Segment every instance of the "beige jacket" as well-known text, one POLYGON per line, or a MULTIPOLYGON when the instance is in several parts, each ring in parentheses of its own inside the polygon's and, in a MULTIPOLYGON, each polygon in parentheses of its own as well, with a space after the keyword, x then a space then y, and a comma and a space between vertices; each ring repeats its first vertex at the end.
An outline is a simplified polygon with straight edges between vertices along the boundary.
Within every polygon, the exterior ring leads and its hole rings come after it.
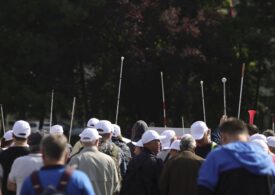
POLYGON ((70 166, 74 166, 78 169, 86 173, 92 183, 96 195, 111 195, 119 191, 120 189, 120 184, 117 171, 116 166, 113 159, 109 156, 99 151, 98 150, 96 146, 92 146, 94 147, 84 147, 82 151, 78 154, 72 157, 72 158, 69 163, 70 166))

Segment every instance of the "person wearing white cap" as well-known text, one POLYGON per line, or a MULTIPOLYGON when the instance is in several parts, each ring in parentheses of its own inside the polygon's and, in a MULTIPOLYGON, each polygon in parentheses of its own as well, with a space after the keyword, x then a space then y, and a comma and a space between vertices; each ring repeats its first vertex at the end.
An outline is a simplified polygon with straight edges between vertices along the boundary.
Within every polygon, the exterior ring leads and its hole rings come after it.
POLYGON ((84 147, 80 152, 71 158, 69 165, 75 167, 80 170, 86 173, 94 187, 95 193, 99 195, 102 194, 113 194, 119 191, 120 185, 119 179, 114 160, 109 156, 99 151, 98 148, 99 140, 101 137, 95 128, 86 128, 80 135, 80 139, 84 147))
POLYGON ((275 163, 275 136, 270 136, 268 137, 267 138, 267 144, 269 149, 269 153, 272 157, 273 163, 275 163))
MULTIPOLYGON (((112 135, 112 142, 118 146, 123 152, 124 157, 125 161, 125 169, 127 169, 127 165, 128 165, 131 159, 131 152, 129 148, 126 143, 122 140, 121 129, 119 125, 115 124, 113 124, 113 129, 114 127, 112 135)), ((127 170, 123 171, 126 172, 126 171, 127 170)))
POLYGON ((173 141, 176 140, 176 136, 175 131, 171 130, 166 130, 161 133, 162 136, 165 136, 165 138, 161 140, 161 150, 158 154, 157 157, 163 160, 164 164, 170 157, 170 146, 173 141))
POLYGON ((25 121, 21 120, 17 121, 16 121, 12 128, 13 132, 13 136, 14 142, 13 146, 10 147, 4 151, 0 154, 0 164, 2 167, 3 171, 2 192, 4 194, 12 194, 15 193, 8 190, 7 189, 7 185, 8 175, 10 171, 12 165, 15 159, 21 156, 24 156, 29 154, 29 148, 27 144, 27 139, 31 132, 31 129, 29 123, 25 121))
POLYGON ((28 155, 17 158, 12 165, 10 173, 9 172, 8 182, 7 186, 9 190, 14 191, 16 191, 16 194, 19 195, 20 193, 23 182, 33 171, 38 170, 43 166, 42 154, 40 148, 40 144, 43 137, 43 135, 38 131, 36 132, 32 132, 28 138, 28 143, 30 150, 30 154, 28 155))
POLYGON ((162 160, 156 157, 160 150, 160 140, 166 137, 160 135, 156 131, 152 130, 146 130, 143 135, 141 139, 144 147, 141 153, 133 158, 130 162, 127 170, 126 175, 123 181, 122 189, 119 195, 127 195, 129 194, 134 195, 138 195, 142 194, 147 195, 159 195, 160 193, 159 189, 158 184, 159 177, 163 166, 162 160))
POLYGON ((271 136, 267 138, 267 144, 270 150, 274 155, 275 153, 275 136, 271 136))
POLYGON ((100 140, 98 150, 112 157, 115 162, 117 166, 118 174, 119 172, 119 177, 124 176, 126 172, 126 167, 123 151, 117 146, 112 141, 112 134, 114 130, 113 124, 109 121, 105 120, 101 120, 96 124, 96 128, 99 133, 102 137, 100 140))
POLYGON ((142 152, 143 146, 143 144, 141 138, 138 142, 133 142, 131 143, 135 146, 134 150, 134 154, 137 155, 138 155, 142 152))
POLYGON ((96 118, 93 118, 89 119, 87 123, 87 127, 94 128, 95 128, 96 125, 99 121, 100 120, 96 118))
POLYGON ((266 136, 265 136, 261 134, 257 133, 258 134, 253 134, 253 135, 249 137, 249 141, 257 140, 261 140, 265 142, 266 143, 267 143, 267 139, 266 136))
MULTIPOLYGON (((70 155, 71 156, 72 156, 78 153, 83 147, 83 146, 80 141, 80 140, 76 142, 72 149, 72 151, 70 155)), ((87 127, 94 128, 95 128, 95 126, 99 121, 100 120, 96 118, 93 118, 89 119, 87 123, 87 127)))
POLYGON ((206 158, 207 154, 217 146, 217 144, 216 143, 211 141, 210 137, 211 131, 203 121, 197 121, 192 124, 190 129, 191 133, 191 134, 196 141, 196 146, 195 153, 203 158, 206 158))
POLYGON ((64 133, 63 127, 60 125, 53 125, 50 129, 50 134, 56 134, 60 135, 64 133))
POLYGON ((171 158, 175 158, 177 155, 178 157, 178 155, 180 151, 180 140, 176 140, 171 144, 170 149, 170 156, 171 158))
POLYGON ((197 186, 197 178, 199 170, 204 160, 204 159, 194 153, 196 145, 194 138, 189 134, 185 134, 181 140, 177 140, 176 143, 179 141, 180 152, 178 156, 169 160, 165 165, 162 172, 160 180, 160 186, 161 194, 166 195, 176 195, 181 194, 194 195, 198 195, 197 186))
POLYGON ((13 131, 11 130, 9 130, 6 132, 5 133, 2 140, 1 141, 2 143, 1 144, 2 150, 5 150, 13 144, 13 131))

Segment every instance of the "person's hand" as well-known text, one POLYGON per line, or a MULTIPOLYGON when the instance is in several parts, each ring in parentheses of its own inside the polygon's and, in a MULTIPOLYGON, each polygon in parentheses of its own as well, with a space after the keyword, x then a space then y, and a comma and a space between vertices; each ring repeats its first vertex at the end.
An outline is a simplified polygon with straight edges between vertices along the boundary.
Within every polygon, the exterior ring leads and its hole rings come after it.
POLYGON ((225 115, 223 115, 220 119, 220 121, 219 126, 220 126, 225 122, 227 121, 228 117, 225 115))

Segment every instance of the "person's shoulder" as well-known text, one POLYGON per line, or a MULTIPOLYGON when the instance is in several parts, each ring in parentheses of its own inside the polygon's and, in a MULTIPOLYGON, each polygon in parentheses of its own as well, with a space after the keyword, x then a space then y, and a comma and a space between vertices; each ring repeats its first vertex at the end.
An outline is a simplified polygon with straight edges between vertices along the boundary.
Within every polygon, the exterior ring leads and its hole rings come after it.
POLYGON ((13 164, 16 165, 20 165, 20 164, 30 158, 28 157, 30 156, 23 156, 19 157, 15 159, 13 164))
POLYGON ((71 176, 71 182, 77 186, 81 184, 81 183, 85 183, 85 182, 89 181, 89 179, 87 175, 85 175, 87 174, 79 170, 74 169, 71 176))

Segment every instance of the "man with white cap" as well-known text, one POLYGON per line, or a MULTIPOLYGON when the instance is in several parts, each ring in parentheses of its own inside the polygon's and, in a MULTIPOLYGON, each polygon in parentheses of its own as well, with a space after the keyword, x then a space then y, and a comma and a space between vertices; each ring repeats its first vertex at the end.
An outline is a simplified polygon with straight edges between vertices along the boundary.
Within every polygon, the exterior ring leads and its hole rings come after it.
POLYGON ((125 162, 123 156, 123 151, 117 146, 112 142, 112 134, 114 129, 113 124, 109 121, 105 120, 101 120, 96 124, 96 128, 99 133, 102 137, 100 140, 99 145, 99 151, 100 151, 112 157, 115 162, 117 166, 118 174, 119 172, 119 177, 125 175, 126 168, 125 167, 125 162))
POLYGON ((1 144, 2 150, 5 150, 12 145, 13 141, 13 131, 11 130, 9 130, 6 132, 5 133, 2 140, 1 139, 1 144))
POLYGON ((275 136, 271 136, 267 138, 267 144, 269 148, 270 151, 274 154, 275 154, 275 136))
POLYGON ((197 121, 192 124, 190 129, 192 137, 196 140, 196 146, 195 153, 203 158, 206 158, 207 154, 217 146, 217 144, 216 143, 211 141, 210 134, 211 136, 211 131, 203 121, 197 121))
POLYGON ((165 136, 165 138, 161 140, 161 150, 158 154, 157 157, 163 160, 164 164, 170 157, 170 146, 172 143, 172 142, 176 140, 176 136, 175 131, 171 130, 166 130, 161 133, 162 136, 165 136))
POLYGON ((30 154, 28 155, 17 158, 12 165, 10 173, 9 172, 8 182, 7 186, 9 190, 14 191, 16 191, 16 194, 19 195, 21 190, 21 189, 24 179, 28 177, 33 171, 38 170, 43 166, 42 154, 40 148, 40 144, 43 137, 43 135, 38 131, 36 132, 32 132, 28 138, 28 143, 30 151, 30 154))
POLYGON ((194 138, 189 134, 185 134, 180 141, 180 152, 178 156, 168 161, 165 165, 162 172, 160 180, 160 185, 161 195, 176 195, 181 194, 194 195, 198 195, 197 186, 197 178, 199 169, 203 162, 203 158, 199 157, 194 153, 196 145, 194 138))
MULTIPOLYGON (((82 145, 80 140, 76 142, 72 150, 71 155, 72 156, 78 153, 83 147, 83 145, 82 145)), ((87 125, 88 128, 95 128, 95 125, 100 121, 96 118, 92 118, 88 120, 87 125)))
POLYGON ((116 125, 118 124, 113 124, 113 128, 114 128, 112 135, 112 142, 118 146, 123 152, 123 157, 125 161, 125 173, 126 171, 127 165, 128 165, 131 159, 131 152, 129 148, 125 142, 123 142, 121 132, 120 126, 116 125))
POLYGON ((171 159, 177 157, 180 152, 180 140, 176 140, 171 144, 170 149, 170 157, 171 159))
POLYGON ((74 166, 78 169, 86 173, 94 187, 95 193, 99 195, 110 194, 110 195, 118 192, 120 187, 119 182, 118 174, 116 169, 116 165, 111 157, 99 151, 98 148, 99 140, 100 136, 95 128, 86 128, 80 135, 80 139, 84 147, 79 154, 76 155, 70 160, 69 165, 74 166))
POLYGON ((8 175, 10 171, 12 165, 15 159, 21 156, 28 155, 29 153, 29 148, 27 144, 27 139, 31 132, 31 129, 29 123, 25 121, 22 120, 16 121, 12 128, 13 132, 14 143, 13 146, 4 151, 0 154, 0 165, 2 166, 3 170, 2 192, 4 195, 14 194, 16 193, 7 190, 7 183, 8 175))
POLYGON ((53 125, 50 129, 50 134, 53 134, 51 135, 56 134, 62 135, 64 132, 63 127, 60 125, 53 125))
POLYGON ((143 135, 141 139, 144 147, 141 153, 133 158, 130 162, 127 169, 126 175, 123 181, 122 189, 120 194, 123 195, 129 194, 134 195, 159 195, 160 193, 159 189, 158 184, 159 177, 163 166, 162 160, 156 157, 160 150, 160 140, 166 137, 160 135, 156 131, 152 130, 146 130, 143 135))

